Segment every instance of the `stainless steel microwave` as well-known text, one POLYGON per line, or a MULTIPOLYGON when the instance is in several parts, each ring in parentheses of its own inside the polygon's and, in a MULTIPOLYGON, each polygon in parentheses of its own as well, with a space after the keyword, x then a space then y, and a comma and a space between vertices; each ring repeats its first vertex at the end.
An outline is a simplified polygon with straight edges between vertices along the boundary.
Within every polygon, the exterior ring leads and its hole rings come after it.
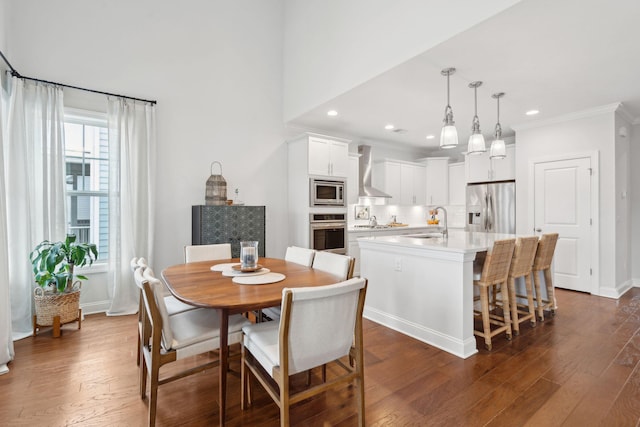
POLYGON ((335 206, 342 207, 346 206, 345 193, 345 181, 339 180, 329 180, 310 178, 310 206, 335 206))

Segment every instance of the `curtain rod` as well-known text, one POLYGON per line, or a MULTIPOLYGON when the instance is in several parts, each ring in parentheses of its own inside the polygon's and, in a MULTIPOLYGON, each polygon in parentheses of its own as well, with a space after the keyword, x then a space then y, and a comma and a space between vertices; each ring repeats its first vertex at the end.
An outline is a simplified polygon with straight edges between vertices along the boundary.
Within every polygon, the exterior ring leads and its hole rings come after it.
POLYGON ((158 101, 139 98, 117 94, 96 90, 60 83, 45 80, 24 76, 21 75, 10 63, 1 50, 0 55, 4 61, 10 69, 12 76, 25 80, 27 80, 49 84, 88 92, 117 97, 128 99, 136 101, 147 102, 153 104, 157 104, 158 101))

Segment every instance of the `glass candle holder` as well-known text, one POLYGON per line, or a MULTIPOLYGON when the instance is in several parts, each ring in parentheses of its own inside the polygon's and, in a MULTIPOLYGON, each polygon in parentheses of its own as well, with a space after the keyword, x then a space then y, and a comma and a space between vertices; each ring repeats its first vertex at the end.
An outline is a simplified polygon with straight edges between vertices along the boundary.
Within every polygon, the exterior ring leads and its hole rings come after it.
POLYGON ((258 263, 258 241, 241 241, 240 244, 240 260, 242 269, 249 268, 256 268, 258 263))

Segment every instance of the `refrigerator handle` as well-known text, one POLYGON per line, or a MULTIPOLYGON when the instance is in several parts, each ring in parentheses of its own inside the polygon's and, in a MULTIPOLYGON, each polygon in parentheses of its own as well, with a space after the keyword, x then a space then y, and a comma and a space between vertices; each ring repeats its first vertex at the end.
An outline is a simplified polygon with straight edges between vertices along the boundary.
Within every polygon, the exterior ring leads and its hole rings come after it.
POLYGON ((487 210, 488 211, 487 218, 488 227, 487 228, 488 231, 492 231, 493 227, 493 217, 494 213, 493 198, 491 193, 489 191, 488 195, 488 199, 487 210))
POLYGON ((488 230, 488 193, 485 193, 484 199, 483 212, 483 219, 484 221, 483 228, 485 232, 488 230))

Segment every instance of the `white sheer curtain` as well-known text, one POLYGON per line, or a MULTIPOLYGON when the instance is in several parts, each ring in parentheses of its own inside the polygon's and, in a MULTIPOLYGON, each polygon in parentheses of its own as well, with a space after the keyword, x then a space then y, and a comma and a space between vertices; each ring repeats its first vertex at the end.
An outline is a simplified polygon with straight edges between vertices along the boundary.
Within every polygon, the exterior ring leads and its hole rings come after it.
POLYGON ((13 359, 14 353, 11 323, 11 305, 9 299, 8 253, 6 211, 7 202, 4 179, 4 138, 6 102, 8 98, 4 89, 2 72, 0 74, 0 375, 8 372, 7 363, 13 359))
POLYGON ((109 218, 110 238, 109 275, 111 306, 107 315, 123 315, 138 312, 138 289, 133 281, 128 262, 133 256, 146 257, 150 263, 153 258, 154 197, 156 129, 155 120, 155 106, 148 103, 142 103, 116 98, 108 101, 108 113, 110 164, 109 218))
POLYGON ((32 334, 32 295, 34 280, 28 255, 36 244, 44 239, 55 240, 64 240, 66 227, 65 168, 63 138, 64 129, 63 114, 63 93, 61 88, 51 85, 34 83, 13 77, 7 81, 9 93, 3 116, 3 164, 4 191, 2 205, 6 208, 2 222, 6 230, 6 244, 7 256, 0 257, 7 260, 7 268, 2 270, 8 272, 8 280, 0 280, 0 287, 6 287, 10 297, 10 308, 13 339, 19 339, 32 334))

